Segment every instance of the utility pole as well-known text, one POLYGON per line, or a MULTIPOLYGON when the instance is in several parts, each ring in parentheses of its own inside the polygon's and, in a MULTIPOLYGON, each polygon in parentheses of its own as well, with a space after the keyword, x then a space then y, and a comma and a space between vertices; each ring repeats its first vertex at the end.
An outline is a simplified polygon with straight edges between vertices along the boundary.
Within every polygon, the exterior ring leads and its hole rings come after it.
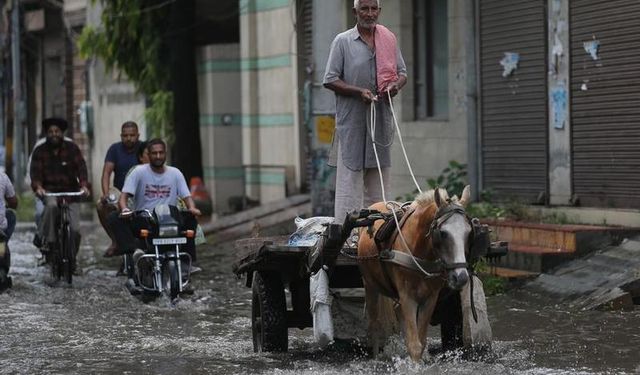
POLYGON ((22 191, 22 185, 23 177, 20 173, 24 171, 23 155, 22 154, 23 128, 22 123, 24 107, 23 106, 21 84, 21 65, 20 42, 20 17, 19 0, 13 0, 12 14, 11 19, 12 47, 13 102, 13 152, 15 156, 15 163, 13 163, 13 183, 18 191, 22 191))
MULTIPOLYGON (((5 84, 7 77, 5 72, 4 59, 5 40, 5 36, 2 31, 4 25, 0 25, 0 147, 5 147, 5 159, 1 161, 2 163, 2 167, 4 168, 6 164, 6 153, 5 140, 6 134, 5 129, 6 125, 5 120, 5 101, 4 103, 5 95, 5 84)), ((5 0, 0 0, 0 9, 4 9, 5 5, 5 0)))

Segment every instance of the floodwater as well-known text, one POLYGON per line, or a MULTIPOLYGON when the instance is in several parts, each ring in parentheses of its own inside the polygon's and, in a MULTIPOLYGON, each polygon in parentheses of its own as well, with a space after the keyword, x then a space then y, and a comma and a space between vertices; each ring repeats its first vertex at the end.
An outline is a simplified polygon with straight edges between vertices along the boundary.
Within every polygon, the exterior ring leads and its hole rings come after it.
MULTIPOLYGON (((36 265, 37 250, 31 245, 32 234, 28 231, 18 231, 11 241, 14 288, 0 296, 0 373, 127 374, 180 374, 199 373, 222 374, 561 374, 640 374, 640 310, 625 312, 571 311, 543 297, 521 290, 514 290, 505 295, 487 298, 494 337, 492 352, 474 360, 461 353, 445 356, 436 352, 423 364, 414 364, 408 358, 400 338, 394 338, 377 361, 371 360, 360 350, 342 347, 323 350, 314 345, 311 330, 290 329, 289 353, 257 354, 253 352, 250 324, 251 292, 230 270, 234 259, 232 244, 199 247, 201 272, 193 276, 194 294, 184 298, 174 305, 164 298, 146 304, 130 295, 124 287, 124 278, 116 275, 119 260, 101 258, 107 237, 93 225, 86 228, 79 261, 84 275, 74 278, 73 287, 50 284, 48 269, 36 265)), ((439 343, 437 326, 429 338, 430 349, 436 349, 439 343)), ((273 234, 286 234, 286 229, 280 228, 273 234)))

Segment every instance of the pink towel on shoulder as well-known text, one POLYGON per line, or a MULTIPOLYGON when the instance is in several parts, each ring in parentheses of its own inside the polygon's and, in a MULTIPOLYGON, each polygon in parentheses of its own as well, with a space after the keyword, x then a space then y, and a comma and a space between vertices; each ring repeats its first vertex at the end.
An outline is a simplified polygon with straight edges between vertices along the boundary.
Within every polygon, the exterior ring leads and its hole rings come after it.
POLYGON ((397 49, 397 40, 395 35, 387 28, 377 23, 375 30, 374 39, 375 37, 375 42, 377 77, 378 92, 381 93, 387 90, 388 85, 398 80, 396 51, 397 49))

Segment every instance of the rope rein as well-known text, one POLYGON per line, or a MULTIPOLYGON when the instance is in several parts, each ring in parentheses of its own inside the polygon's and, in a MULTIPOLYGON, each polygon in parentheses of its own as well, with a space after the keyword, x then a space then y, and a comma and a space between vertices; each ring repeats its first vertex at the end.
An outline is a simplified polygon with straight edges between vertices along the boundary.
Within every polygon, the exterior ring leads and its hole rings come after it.
MULTIPOLYGON (((395 211, 387 200, 386 195, 382 171, 377 150, 377 143, 375 139, 376 112, 375 107, 375 103, 372 101, 370 105, 370 116, 371 128, 369 133, 371 138, 378 171, 380 180, 382 197, 385 204, 385 208, 391 210, 398 230, 398 234, 405 249, 410 256, 416 266, 426 277, 431 278, 439 277, 440 274, 431 273, 425 270, 424 269, 415 258, 409 247, 408 243, 401 230, 399 220, 395 211)), ((417 182, 409 161, 392 103, 392 99, 390 94, 387 90, 387 98, 389 101, 391 111, 395 126, 401 145, 405 159, 407 165, 415 185, 421 194, 422 190, 417 182)))

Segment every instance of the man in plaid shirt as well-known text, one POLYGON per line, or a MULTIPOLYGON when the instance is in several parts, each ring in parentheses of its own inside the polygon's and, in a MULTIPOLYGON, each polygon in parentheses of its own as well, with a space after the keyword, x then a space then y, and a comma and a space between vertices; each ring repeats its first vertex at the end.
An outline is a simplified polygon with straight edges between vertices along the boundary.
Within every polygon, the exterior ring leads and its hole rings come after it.
MULTIPOLYGON (((77 145, 71 141, 63 140, 63 134, 68 126, 67 120, 59 118, 48 118, 43 120, 43 126, 46 136, 46 142, 36 148, 33 152, 30 170, 31 186, 36 196, 44 201, 45 208, 37 230, 42 243, 43 251, 51 248, 55 242, 56 234, 56 219, 59 213, 56 198, 45 198, 44 193, 49 192, 74 192, 82 190, 87 197, 89 195, 87 165, 77 145)), ((76 237, 77 247, 80 241, 79 226, 79 208, 77 203, 71 203, 70 208, 70 214, 71 227, 76 237)))

